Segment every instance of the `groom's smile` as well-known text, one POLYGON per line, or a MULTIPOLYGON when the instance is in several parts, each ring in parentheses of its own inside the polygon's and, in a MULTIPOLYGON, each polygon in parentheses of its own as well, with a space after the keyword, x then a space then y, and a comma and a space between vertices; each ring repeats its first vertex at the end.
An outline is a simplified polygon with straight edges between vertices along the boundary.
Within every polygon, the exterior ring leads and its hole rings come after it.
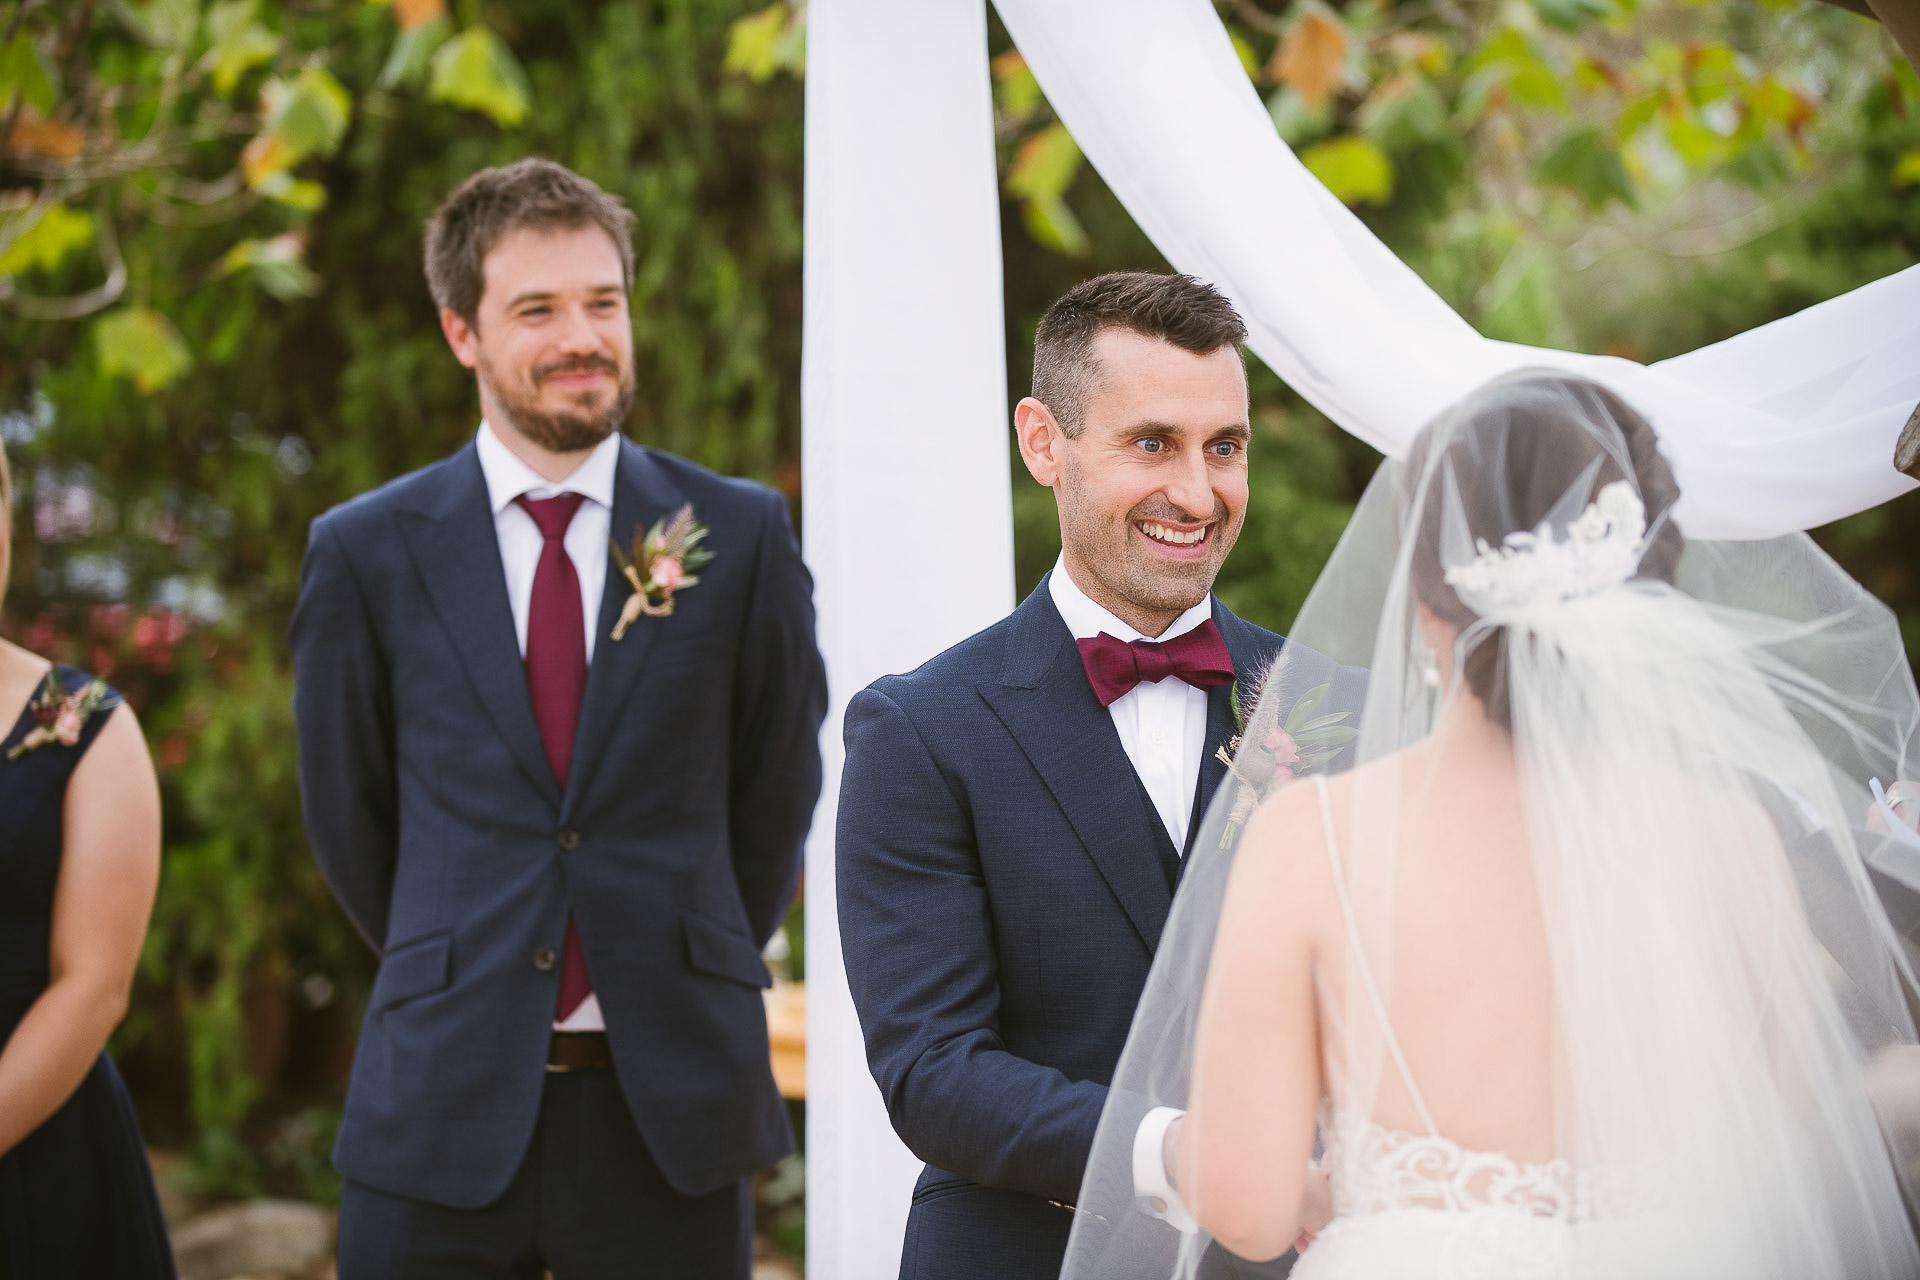
POLYGON ((1211 522, 1188 528, 1175 523, 1153 520, 1137 520, 1133 524, 1148 540, 1170 553, 1185 558, 1199 559, 1204 557, 1210 535, 1214 526, 1211 522))

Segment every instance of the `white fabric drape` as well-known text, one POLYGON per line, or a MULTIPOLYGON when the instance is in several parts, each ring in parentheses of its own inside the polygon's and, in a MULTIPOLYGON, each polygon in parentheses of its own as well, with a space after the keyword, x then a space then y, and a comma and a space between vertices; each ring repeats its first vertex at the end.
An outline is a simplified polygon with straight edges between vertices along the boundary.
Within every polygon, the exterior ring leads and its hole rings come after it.
POLYGON ((845 701, 882 674, 904 671, 1007 614, 1014 600, 998 198, 982 0, 812 0, 806 90, 805 290, 803 376, 804 551, 813 574, 832 699, 822 739, 828 772, 807 855, 808 1103, 808 1273, 823 1280, 891 1280, 898 1272, 902 1231, 919 1165, 893 1134, 869 1071, 845 980, 835 906, 834 833, 845 701))
POLYGON ((1555 366, 1608 382, 1653 421, 1687 491, 1677 517, 1691 537, 1754 538, 1808 528, 1869 508, 1915 487, 1890 466, 1895 441, 1920 392, 1920 267, 1906 271, 1747 334, 1654 366, 1484 340, 1316 181, 1279 138, 1208 0, 996 0, 996 7, 1051 103, 1102 177, 1173 265, 1223 288, 1247 317, 1254 352, 1343 428, 1393 455, 1437 412, 1496 375, 1526 366, 1555 366))

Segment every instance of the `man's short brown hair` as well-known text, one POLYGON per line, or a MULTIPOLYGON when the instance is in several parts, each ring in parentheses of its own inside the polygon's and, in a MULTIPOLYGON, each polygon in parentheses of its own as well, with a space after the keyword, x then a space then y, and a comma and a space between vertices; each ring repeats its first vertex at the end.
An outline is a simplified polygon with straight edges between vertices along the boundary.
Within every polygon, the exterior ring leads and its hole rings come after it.
POLYGON ((1230 345, 1236 348, 1246 340, 1246 327, 1230 302, 1219 291, 1189 275, 1142 272, 1110 273, 1084 281, 1057 299, 1042 317, 1036 334, 1031 395, 1046 405, 1069 438, 1083 431, 1086 397, 1100 371, 1092 343, 1101 331, 1120 329, 1163 340, 1197 355, 1208 355, 1230 345))
POLYGON ((424 242, 425 271, 434 302, 474 325, 484 286, 484 258, 501 237, 515 230, 572 229, 596 225, 607 233, 621 255, 624 286, 631 291, 633 274, 631 231, 635 218, 622 202, 590 181, 547 159, 527 158, 505 166, 484 169, 470 176, 444 201, 427 224, 424 242))

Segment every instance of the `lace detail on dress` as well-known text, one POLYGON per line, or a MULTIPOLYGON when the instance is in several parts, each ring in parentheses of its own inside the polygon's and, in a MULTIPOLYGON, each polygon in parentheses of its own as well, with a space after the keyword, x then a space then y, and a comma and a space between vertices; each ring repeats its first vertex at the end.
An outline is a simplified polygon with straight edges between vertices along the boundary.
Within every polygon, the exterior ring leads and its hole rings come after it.
POLYGON ((1565 1159, 1523 1164, 1502 1153, 1469 1149, 1443 1137, 1390 1129, 1373 1122, 1342 1119, 1326 1127, 1326 1162, 1331 1174, 1335 1212, 1339 1215, 1372 1214, 1407 1208, 1429 1208, 1457 1212, 1498 1206, 1530 1216, 1570 1220, 1592 1216, 1593 1207, 1590 1190, 1565 1159))

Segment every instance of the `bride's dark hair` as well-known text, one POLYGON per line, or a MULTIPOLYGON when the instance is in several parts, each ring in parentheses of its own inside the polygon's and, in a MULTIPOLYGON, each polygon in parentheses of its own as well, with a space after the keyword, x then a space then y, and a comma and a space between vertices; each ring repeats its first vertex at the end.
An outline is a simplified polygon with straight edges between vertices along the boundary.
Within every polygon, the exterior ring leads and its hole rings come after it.
MULTIPOLYGON (((1606 484, 1628 478, 1641 498, 1652 535, 1636 576, 1673 583, 1685 540, 1669 514, 1680 490, 1651 425, 1610 389, 1585 379, 1550 371, 1526 371, 1491 382, 1423 428, 1412 443, 1403 474, 1402 511, 1413 520, 1410 580, 1417 600, 1445 622, 1463 631, 1479 619, 1445 580, 1443 534, 1448 516, 1463 517, 1470 539, 1498 547, 1509 533, 1534 530, 1594 467, 1583 503, 1592 501, 1606 484)), ((1461 663, 1461 675, 1494 722, 1511 729, 1506 630, 1502 626, 1474 642, 1461 663)))

